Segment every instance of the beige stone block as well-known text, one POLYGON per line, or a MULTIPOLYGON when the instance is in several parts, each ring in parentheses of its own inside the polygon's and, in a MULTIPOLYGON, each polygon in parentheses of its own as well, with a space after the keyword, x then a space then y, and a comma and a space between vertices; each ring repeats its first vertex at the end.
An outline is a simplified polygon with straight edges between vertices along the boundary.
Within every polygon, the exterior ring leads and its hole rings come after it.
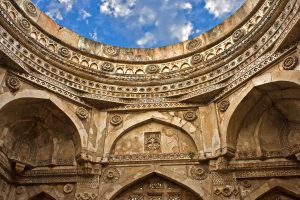
POLYGON ((77 48, 78 47, 79 35, 72 31, 66 28, 60 28, 58 32, 57 37, 64 42, 72 46, 73 47, 77 48))
POLYGON ((92 142, 93 144, 96 152, 97 151, 99 155, 100 153, 100 156, 103 156, 103 150, 105 134, 107 118, 108 117, 106 112, 98 112, 97 110, 93 110, 93 117, 91 121, 91 126, 95 135, 92 142))
POLYGON ((262 85, 268 83, 272 81, 272 75, 270 74, 264 74, 260 76, 252 79, 253 85, 256 86, 262 85))
POLYGON ((186 123, 184 122, 183 121, 181 118, 178 117, 173 117, 171 121, 171 123, 179 127, 181 127, 186 123))
POLYGON ((0 67, 0 84, 1 86, 4 82, 5 77, 6 73, 7 70, 3 68, 0 67))
POLYGON ((43 13, 41 13, 39 17, 37 22, 40 27, 49 33, 54 36, 57 36, 58 34, 59 28, 60 30, 60 26, 56 23, 48 16, 43 13))
POLYGON ((199 107, 199 111, 200 115, 199 117, 201 130, 201 134, 203 142, 203 149, 204 153, 209 153, 213 156, 217 150, 221 148, 219 132, 218 128, 218 124, 216 112, 214 104, 211 104, 205 107, 199 107))
POLYGON ((77 48, 85 52, 92 53, 92 54, 95 53, 96 49, 96 42, 93 41, 88 39, 81 36, 80 35, 78 42, 78 46, 77 48))

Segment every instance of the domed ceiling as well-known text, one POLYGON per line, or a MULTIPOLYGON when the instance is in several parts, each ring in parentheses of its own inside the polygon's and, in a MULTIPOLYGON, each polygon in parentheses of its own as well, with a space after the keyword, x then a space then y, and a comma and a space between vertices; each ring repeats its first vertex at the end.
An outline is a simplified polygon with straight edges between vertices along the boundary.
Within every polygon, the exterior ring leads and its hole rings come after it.
MULTIPOLYGON (((18 8, 13 10, 13 6, 7 0, 3 7, 10 12, 5 19, 6 27, 13 23, 16 30, 13 34, 17 35, 23 43, 24 47, 16 43, 16 48, 20 50, 20 57, 8 57, 17 63, 21 63, 20 72, 15 75, 49 88, 47 84, 34 77, 30 77, 25 72, 32 70, 40 74, 36 76, 47 77, 51 81, 56 81, 63 89, 54 88, 55 92, 65 95, 77 102, 88 105, 92 104, 100 108, 109 108, 119 106, 134 106, 143 104, 160 107, 162 103, 167 106, 193 106, 189 104, 205 104, 219 99, 233 90, 248 79, 267 67, 270 63, 279 58, 284 52, 276 53, 281 44, 276 38, 285 38, 282 32, 287 33, 287 22, 277 23, 270 26, 277 18, 289 21, 293 20, 292 15, 279 16, 283 13, 279 10, 288 3, 281 1, 248 0, 234 14, 212 29, 189 40, 165 47, 155 48, 122 48, 92 41, 83 37, 56 23, 48 16, 43 13, 30 0, 18 0, 13 4, 18 8), (265 63, 264 61, 275 53, 265 63)), ((118 18, 114 14, 117 6, 124 1, 115 1, 110 3, 106 0, 92 4, 97 6, 100 12, 106 9, 106 15, 112 18, 118 18)), ((78 3, 60 0, 55 8, 64 20, 68 18, 64 16, 72 13, 78 3), (63 4, 65 9, 60 11, 63 4)), ((213 13, 213 1, 199 1, 198 4, 206 5, 207 12, 213 13)), ((122 18, 129 20, 138 1, 134 1, 130 4, 128 16, 122 18)), ((11 49, 12 37, 3 29, 3 36, 9 39, 5 42, 6 46, 11 49)), ((219 8, 227 7, 226 1, 218 1, 219 8)), ((293 8, 292 3, 298 2, 294 0, 287 7, 288 13, 293 8)), ((108 25, 102 29, 114 33, 108 25)), ((69 17, 79 24, 81 19, 69 17)), ((93 1, 84 1, 87 5, 93 1)), ((178 28, 173 32, 178 34, 178 28)), ((222 16, 219 12, 216 16, 222 16)), ((53 4, 49 2, 48 7, 53 4)))
POLYGON ((244 2, 244 0, 150 0, 87 0, 83 1, 75 0, 33 0, 34 3, 45 13, 53 19, 60 25, 68 28, 87 38, 103 43, 124 47, 154 47, 163 46, 176 43, 190 39, 214 27, 236 11, 244 2))

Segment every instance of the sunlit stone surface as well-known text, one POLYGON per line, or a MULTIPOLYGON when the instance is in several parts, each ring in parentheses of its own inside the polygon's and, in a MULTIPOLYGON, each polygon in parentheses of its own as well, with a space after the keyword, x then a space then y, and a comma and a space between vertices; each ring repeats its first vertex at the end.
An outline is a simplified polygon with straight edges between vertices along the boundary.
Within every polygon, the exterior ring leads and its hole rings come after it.
POLYGON ((128 199, 133 200, 152 199, 171 200, 184 199, 222 200, 226 199, 235 200, 300 199, 300 71, 299 60, 300 2, 296 0, 284 0, 272 1, 248 0, 234 15, 212 30, 187 41, 162 48, 144 49, 127 49, 98 43, 88 40, 65 28, 60 27, 28 0, 0 0, 0 57, 0 199, 9 200, 61 200, 65 199, 94 200, 128 199))

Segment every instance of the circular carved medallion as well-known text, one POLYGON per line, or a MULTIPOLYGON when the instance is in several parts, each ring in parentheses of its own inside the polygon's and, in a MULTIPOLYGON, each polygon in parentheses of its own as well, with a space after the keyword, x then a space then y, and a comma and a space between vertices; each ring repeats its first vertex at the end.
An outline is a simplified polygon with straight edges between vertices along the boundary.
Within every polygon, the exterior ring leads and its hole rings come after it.
POLYGON ((286 70, 290 70, 294 69, 297 65, 298 63, 298 59, 294 56, 288 56, 288 57, 284 59, 283 64, 283 68, 286 70))
POLYGON ((111 117, 110 122, 112 125, 116 126, 122 123, 123 119, 122 120, 122 116, 118 115, 115 115, 111 117))
POLYGON ((72 55, 71 54, 68 48, 62 47, 61 46, 58 50, 59 54, 64 57, 67 58, 68 58, 72 55))
POLYGON ((74 187, 74 186, 70 184, 66 184, 63 189, 66 194, 68 194, 72 192, 74 187))
POLYGON ((84 120, 88 118, 88 113, 87 109, 86 109, 82 107, 78 107, 76 110, 76 114, 80 119, 84 120))
POLYGON ((201 168, 203 167, 197 166, 193 166, 190 171, 192 178, 198 180, 203 180, 207 178, 207 177, 205 169, 201 168))
POLYGON ((104 46, 103 48, 103 52, 105 55, 114 57, 119 55, 119 49, 117 47, 109 46, 104 46))
POLYGON ((232 36, 233 37, 233 41, 235 42, 239 40, 243 37, 245 33, 243 29, 239 29, 235 31, 232 36))
POLYGON ((202 45, 202 41, 199 39, 194 38, 194 39, 191 40, 187 43, 186 48, 186 49, 190 51, 194 50, 198 48, 202 45))
POLYGON ((101 70, 103 71, 110 72, 114 71, 114 65, 112 63, 108 62, 104 62, 101 66, 101 70))
POLYGON ((23 193, 25 190, 26 189, 22 186, 17 186, 16 189, 16 194, 18 194, 18 195, 23 193))
POLYGON ((224 187, 222 190, 222 192, 223 196, 227 197, 231 196, 232 192, 232 190, 228 187, 224 187))
POLYGON ((104 182, 108 183, 112 183, 117 181, 119 179, 120 175, 119 171, 115 168, 113 167, 109 167, 111 168, 107 168, 103 173, 103 178, 104 182))
POLYGON ((19 23, 21 27, 22 28, 27 31, 29 31, 31 27, 31 26, 30 22, 26 19, 24 18, 20 18, 19 21, 19 23))
POLYGON ((194 55, 193 55, 191 59, 191 64, 194 65, 199 63, 203 61, 204 60, 204 56, 202 54, 198 53, 194 55))
POLYGON ((197 119, 197 116, 195 112, 193 111, 188 111, 184 113, 183 116, 186 121, 193 121, 197 119))
POLYGON ((228 100, 225 100, 221 101, 218 105, 218 107, 221 112, 225 112, 228 108, 230 106, 230 102, 228 100))
POLYGON ((218 188, 214 190, 214 194, 219 195, 222 193, 220 189, 218 189, 218 188))
POLYGON ((84 193, 76 193, 75 195, 75 199, 78 200, 95 200, 97 196, 96 194, 87 192, 82 192, 84 193))
POLYGON ((158 73, 160 69, 159 66, 155 65, 149 65, 146 67, 146 71, 149 75, 150 74, 158 73))
POLYGON ((250 188, 251 186, 251 182, 248 180, 243 180, 241 183, 242 186, 246 188, 250 188))
POLYGON ((6 80, 6 86, 13 91, 16 91, 20 89, 21 85, 21 84, 20 80, 16 77, 12 76, 8 76, 6 80))
POLYGON ((28 14, 34 17, 37 16, 37 9, 35 5, 31 2, 29 1, 25 1, 24 3, 24 7, 28 14))

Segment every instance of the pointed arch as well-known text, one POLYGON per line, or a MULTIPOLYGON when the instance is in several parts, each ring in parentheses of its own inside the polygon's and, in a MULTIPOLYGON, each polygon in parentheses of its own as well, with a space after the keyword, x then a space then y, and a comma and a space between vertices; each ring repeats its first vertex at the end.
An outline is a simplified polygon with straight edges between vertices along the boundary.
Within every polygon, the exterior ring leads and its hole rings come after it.
POLYGON ((130 119, 126 121, 124 121, 122 128, 119 129, 114 132, 109 132, 111 133, 107 135, 104 146, 104 155, 108 155, 111 151, 117 140, 122 136, 131 130, 135 128, 151 122, 155 122, 167 125, 183 131, 184 132, 189 135, 189 136, 193 141, 198 151, 201 149, 200 144, 197 140, 195 132, 196 132, 196 128, 193 124, 182 119, 177 117, 169 118, 163 115, 158 112, 153 112, 152 115, 146 114, 148 115, 141 115, 136 118, 130 119))
POLYGON ((210 196, 208 191, 207 191, 201 186, 197 184, 192 180, 187 178, 183 182, 180 178, 177 173, 171 171, 164 168, 159 168, 153 167, 153 168, 146 171, 141 172, 137 175, 133 176, 129 176, 124 179, 125 180, 122 184, 123 188, 114 188, 114 190, 110 192, 108 196, 105 196, 107 199, 112 200, 131 186, 132 186, 152 176, 156 176, 161 177, 166 180, 168 181, 176 184, 190 192, 200 199, 205 200, 209 200, 213 198, 210 196))
POLYGON ((296 197, 300 198, 300 195, 299 186, 296 185, 291 182, 289 184, 288 180, 284 181, 279 181, 275 179, 271 179, 263 184, 247 196, 245 199, 254 200, 255 200, 261 197, 271 191, 277 188, 279 188, 283 190, 288 192, 288 193, 292 194, 296 197))
POLYGON ((47 100, 51 102, 62 112, 68 117, 76 129, 78 133, 78 134, 74 136, 76 139, 76 145, 75 143, 76 149, 76 154, 80 153, 82 149, 87 147, 87 141, 88 135, 82 123, 78 117, 76 116, 75 112, 70 109, 64 102, 54 95, 51 94, 47 92, 41 90, 29 89, 24 89, 15 94, 13 94, 9 92, 4 93, 0 95, 0 110, 6 105, 16 100, 27 99, 36 99, 47 100))
POLYGON ((65 195, 58 191, 54 189, 52 188, 54 187, 41 186, 37 186, 39 187, 30 188, 32 189, 28 190, 28 199, 31 200, 36 198, 40 196, 38 195, 44 195, 52 200, 63 200, 65 196, 65 195))
POLYGON ((44 199, 51 200, 55 200, 57 199, 48 194, 44 192, 40 192, 42 193, 37 194, 34 196, 28 199, 31 200, 40 200, 42 198, 44 200, 44 199))
MULTIPOLYGON (((268 73, 260 76, 251 80, 247 86, 238 94, 240 98, 235 98, 234 100, 230 101, 230 105, 226 112, 225 112, 220 125, 220 131, 222 136, 221 141, 222 139, 222 147, 225 151, 222 152, 231 152, 236 150, 237 139, 238 136, 236 132, 237 127, 234 126, 238 125, 243 120, 247 113, 247 109, 250 109, 250 106, 246 106, 249 101, 256 100, 255 98, 259 98, 253 93, 261 93, 260 88, 268 87, 272 84, 279 84, 284 83, 293 85, 300 86, 300 71, 275 71, 277 72, 268 73), (251 96, 251 98, 247 97, 251 96)), ((278 98, 286 98, 288 97, 282 96, 278 96, 278 98)))

